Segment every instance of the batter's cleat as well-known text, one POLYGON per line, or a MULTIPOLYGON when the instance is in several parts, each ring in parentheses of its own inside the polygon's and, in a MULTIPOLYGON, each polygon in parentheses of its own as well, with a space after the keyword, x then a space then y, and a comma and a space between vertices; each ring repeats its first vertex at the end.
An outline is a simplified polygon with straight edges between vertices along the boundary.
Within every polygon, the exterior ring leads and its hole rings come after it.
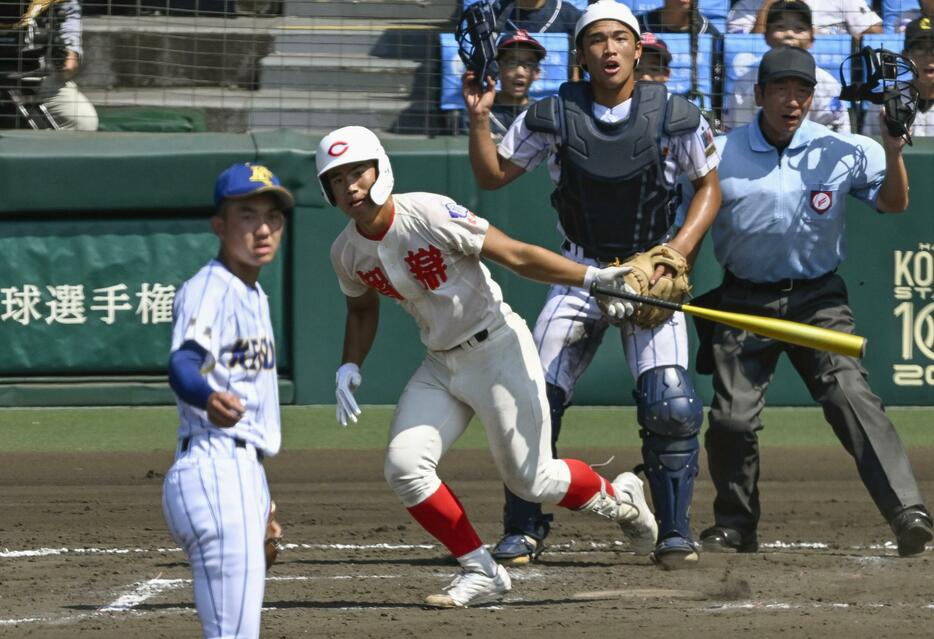
POLYGON ((544 549, 544 543, 528 535, 516 533, 510 533, 503 536, 490 552, 500 565, 516 567, 527 565, 535 561, 544 549))
POLYGON ((653 562, 660 568, 666 570, 676 570, 692 568, 698 564, 699 560, 696 543, 691 540, 680 537, 670 537, 658 542, 651 556, 653 562))
POLYGON ((906 557, 916 555, 924 552, 927 543, 934 539, 934 527, 930 516, 923 507, 911 507, 905 509, 893 518, 890 525, 895 534, 899 556, 906 557))
POLYGON ((758 551, 758 541, 755 532, 745 537, 739 532, 733 529, 720 526, 713 526, 702 531, 700 537, 701 548, 704 552, 715 553, 727 553, 731 552, 744 553, 754 553, 758 551))
POLYGON ((623 506, 629 506, 629 508, 620 508, 620 516, 617 520, 624 534, 630 542, 631 549, 637 554, 648 555, 655 549, 658 532, 657 523, 646 502, 642 482, 636 475, 630 472, 624 472, 616 477, 612 483, 617 501, 623 506))
POLYGON ((462 608, 500 601, 511 588, 511 580, 505 568, 497 564, 497 574, 493 577, 489 577, 480 572, 464 571, 455 576, 451 583, 443 589, 442 593, 430 595, 424 600, 428 606, 442 608, 462 608))

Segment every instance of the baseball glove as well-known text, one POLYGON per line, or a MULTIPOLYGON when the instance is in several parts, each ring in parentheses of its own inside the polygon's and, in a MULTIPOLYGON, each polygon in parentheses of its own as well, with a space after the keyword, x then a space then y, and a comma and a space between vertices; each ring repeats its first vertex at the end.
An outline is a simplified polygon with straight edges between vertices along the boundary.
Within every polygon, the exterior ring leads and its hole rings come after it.
MULTIPOLYGON (((680 303, 691 290, 688 274, 689 268, 685 256, 667 244, 660 244, 644 252, 638 253, 622 264, 632 269, 625 277, 625 282, 641 295, 673 302, 680 303), (675 272, 674 276, 666 275, 659 278, 654 285, 649 284, 656 268, 661 265, 667 266, 675 272)), ((639 304, 631 316, 632 321, 637 325, 644 328, 652 328, 665 322, 674 312, 671 310, 647 304, 639 304)))
POLYGON ((275 561, 281 548, 280 542, 282 538, 282 528, 276 518, 277 508, 275 502, 271 501, 265 536, 264 547, 267 571, 275 561))

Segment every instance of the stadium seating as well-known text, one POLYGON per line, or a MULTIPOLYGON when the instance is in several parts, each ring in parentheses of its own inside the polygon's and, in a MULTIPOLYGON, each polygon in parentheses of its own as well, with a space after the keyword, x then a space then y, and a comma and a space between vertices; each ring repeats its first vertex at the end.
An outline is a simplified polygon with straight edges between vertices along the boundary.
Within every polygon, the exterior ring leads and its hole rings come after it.
MULTIPOLYGON (((690 38, 689 34, 677 33, 660 34, 672 55, 671 73, 668 85, 670 93, 685 95, 691 90, 691 67, 690 38)), ((701 34, 698 40, 697 88, 703 97, 696 101, 699 107, 706 109, 711 108, 713 94, 712 61, 714 57, 715 47, 719 46, 714 37, 707 34, 701 34)))
MULTIPOLYGON (((726 19, 731 4, 730 0, 699 0, 699 11, 709 19, 712 24, 722 33, 726 33, 726 19)), ((639 14, 661 7, 664 3, 664 0, 623 0, 624 3, 631 7, 634 13, 639 14)), ((666 36, 662 35, 663 39, 667 40, 666 36)))
MULTIPOLYGON (((730 34, 724 40, 724 93, 729 95, 733 83, 751 68, 757 68, 759 60, 769 48, 762 34, 730 34)), ((848 34, 839 35, 822 35, 817 37, 810 51, 818 65, 839 80, 841 63, 852 53, 852 39, 848 34)), ((849 77, 851 64, 847 61, 843 70, 845 77, 849 77)))
POLYGON ((897 24, 899 16, 904 12, 914 9, 919 9, 919 4, 918 0, 882 0, 882 11, 883 25, 886 32, 895 32, 899 25, 897 24))
MULTIPOLYGON (((569 40, 565 33, 537 33, 532 35, 546 48, 547 54, 541 65, 541 77, 531 86, 530 95, 531 100, 537 100, 557 92, 558 87, 568 79, 569 57, 569 40)), ((458 55, 458 47, 453 34, 445 33, 440 35, 441 47, 441 73, 440 106, 442 110, 458 110, 464 108, 461 90, 461 78, 465 69, 458 55)))
MULTIPOLYGON (((584 10, 588 4, 588 0, 564 0, 564 2, 568 2, 572 4, 581 10, 584 10)), ((465 8, 470 5, 478 1, 479 0, 464 0, 462 6, 465 8)))

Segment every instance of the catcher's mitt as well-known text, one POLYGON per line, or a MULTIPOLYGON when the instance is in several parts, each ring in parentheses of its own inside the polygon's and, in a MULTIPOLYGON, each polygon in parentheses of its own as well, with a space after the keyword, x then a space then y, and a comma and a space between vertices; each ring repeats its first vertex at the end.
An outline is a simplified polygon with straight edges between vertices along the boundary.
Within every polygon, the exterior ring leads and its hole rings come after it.
POLYGON ((270 510, 267 522, 264 547, 267 570, 274 563, 281 548, 280 541, 282 538, 282 528, 276 518, 277 508, 275 502, 271 501, 270 506, 270 510))
MULTIPOLYGON (((633 270, 625 276, 625 282, 639 294, 677 303, 681 303, 685 297, 691 290, 688 274, 689 268, 685 256, 667 244, 658 245, 643 253, 638 253, 622 264, 633 270), (674 276, 666 275, 659 278, 653 286, 649 284, 658 265, 668 266, 675 272, 674 276)), ((652 328, 663 323, 674 313, 670 310, 647 304, 639 304, 631 316, 633 322, 642 328, 652 328)))

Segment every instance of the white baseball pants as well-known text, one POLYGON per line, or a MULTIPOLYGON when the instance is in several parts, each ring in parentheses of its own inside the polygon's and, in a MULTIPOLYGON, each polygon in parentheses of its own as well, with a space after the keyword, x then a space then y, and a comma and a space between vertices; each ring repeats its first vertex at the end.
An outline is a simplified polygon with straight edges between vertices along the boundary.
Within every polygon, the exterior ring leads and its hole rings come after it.
POLYGON ((523 319, 511 312, 502 323, 491 327, 489 337, 481 343, 469 343, 444 352, 430 351, 402 393, 392 421, 384 470, 387 481, 407 508, 415 506, 436 492, 442 483, 436 472, 439 461, 466 429, 475 413, 482 422, 495 464, 509 489, 524 499, 544 503, 558 503, 565 495, 572 479, 567 464, 552 458, 549 425, 549 412, 542 369, 533 339, 523 319))

